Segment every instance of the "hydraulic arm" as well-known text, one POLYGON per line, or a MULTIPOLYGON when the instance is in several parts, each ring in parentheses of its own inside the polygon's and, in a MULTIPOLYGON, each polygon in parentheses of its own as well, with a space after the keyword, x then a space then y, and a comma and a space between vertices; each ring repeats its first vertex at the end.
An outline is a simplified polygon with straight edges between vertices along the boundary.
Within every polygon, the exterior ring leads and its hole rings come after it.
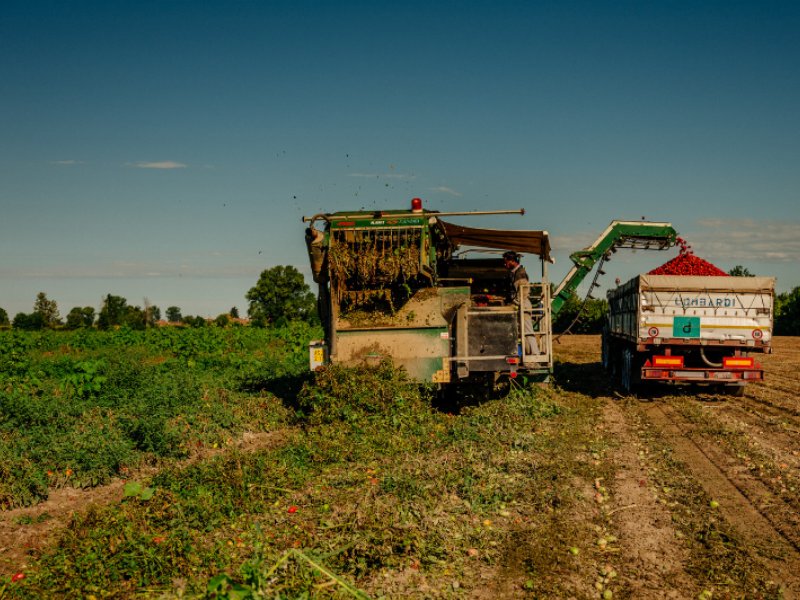
POLYGON ((570 255, 573 266, 554 292, 551 304, 553 318, 557 315, 564 303, 598 262, 620 248, 663 250, 675 244, 677 233, 670 223, 641 221, 613 221, 591 246, 570 255))

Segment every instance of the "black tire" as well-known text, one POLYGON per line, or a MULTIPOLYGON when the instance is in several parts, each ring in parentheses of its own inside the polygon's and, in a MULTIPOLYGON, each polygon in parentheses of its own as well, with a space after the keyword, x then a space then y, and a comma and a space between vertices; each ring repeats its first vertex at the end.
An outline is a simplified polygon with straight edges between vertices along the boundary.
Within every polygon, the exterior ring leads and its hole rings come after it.
POLYGON ((613 385, 619 385, 622 359, 622 352, 619 344, 609 340, 609 372, 611 381, 613 385))
POLYGON ((741 397, 745 395, 745 383, 739 384, 730 384, 723 386, 724 393, 727 395, 737 397, 741 397))
POLYGON ((601 336, 601 363, 606 372, 610 374, 612 370, 611 343, 609 337, 608 331, 604 326, 601 336))
POLYGON ((625 347, 622 352, 620 371, 620 385, 623 391, 629 394, 634 392, 639 382, 639 375, 637 372, 637 358, 631 347, 625 347))

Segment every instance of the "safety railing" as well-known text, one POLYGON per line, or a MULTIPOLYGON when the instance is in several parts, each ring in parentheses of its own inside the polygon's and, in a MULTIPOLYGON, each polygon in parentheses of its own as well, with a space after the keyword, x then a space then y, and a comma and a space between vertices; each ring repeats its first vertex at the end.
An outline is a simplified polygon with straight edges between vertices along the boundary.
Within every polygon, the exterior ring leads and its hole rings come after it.
POLYGON ((519 296, 524 300, 519 303, 519 324, 522 367, 527 367, 552 369, 552 323, 550 291, 550 285, 546 282, 532 284, 524 283, 519 286, 519 296))

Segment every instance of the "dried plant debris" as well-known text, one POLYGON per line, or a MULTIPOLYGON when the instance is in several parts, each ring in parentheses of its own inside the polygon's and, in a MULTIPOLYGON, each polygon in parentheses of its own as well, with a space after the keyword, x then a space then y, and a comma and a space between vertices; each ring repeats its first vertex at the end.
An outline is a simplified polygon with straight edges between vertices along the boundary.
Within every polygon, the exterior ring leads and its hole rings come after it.
POLYGON ((366 230, 364 231, 335 231, 329 251, 329 258, 331 273, 338 282, 348 289, 359 289, 372 288, 388 284, 407 281, 420 274, 421 266, 421 232, 417 230, 398 231, 390 230, 366 230))
POLYGON ((394 314, 411 296, 416 288, 415 281, 422 271, 421 230, 365 230, 361 231, 345 230, 335 231, 329 251, 329 261, 332 278, 335 282, 337 300, 340 304, 340 315, 349 320, 355 319, 362 324, 372 324, 394 314))

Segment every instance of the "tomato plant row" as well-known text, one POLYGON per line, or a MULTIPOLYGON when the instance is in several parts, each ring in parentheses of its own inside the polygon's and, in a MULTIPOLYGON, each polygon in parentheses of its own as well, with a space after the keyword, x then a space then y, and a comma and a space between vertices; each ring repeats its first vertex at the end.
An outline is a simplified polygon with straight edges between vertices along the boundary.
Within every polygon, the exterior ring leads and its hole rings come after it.
POLYGON ((148 330, 0 332, 0 508, 32 505, 46 498, 51 488, 66 486, 86 487, 100 484, 127 473, 141 463, 179 458, 199 446, 225 443, 258 413, 259 396, 241 390, 261 390, 271 378, 297 376, 305 372, 307 340, 320 333, 302 322, 278 329, 240 328, 188 329, 168 328, 148 330))

